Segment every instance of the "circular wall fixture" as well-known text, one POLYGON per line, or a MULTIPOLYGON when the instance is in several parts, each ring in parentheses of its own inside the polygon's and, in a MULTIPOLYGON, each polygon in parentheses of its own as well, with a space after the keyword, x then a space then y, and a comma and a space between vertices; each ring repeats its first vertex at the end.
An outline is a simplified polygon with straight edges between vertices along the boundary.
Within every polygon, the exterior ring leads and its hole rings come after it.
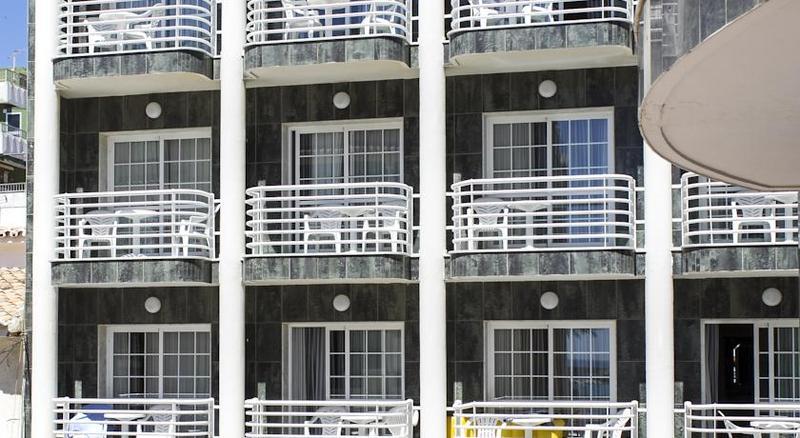
POLYGON ((146 105, 145 112, 148 117, 152 119, 156 119, 160 117, 162 113, 162 108, 160 104, 156 102, 151 102, 146 105))
POLYGON ((343 294, 339 294, 334 297, 333 301, 333 305, 334 309, 340 312, 346 311, 350 308, 351 302, 348 296, 343 294))
POLYGON ((765 305, 772 307, 778 306, 782 301, 783 296, 781 291, 776 288, 771 287, 766 289, 762 292, 762 300, 765 305))
POLYGON ((341 110, 345 109, 349 107, 351 102, 351 96, 346 92, 337 92, 333 97, 333 103, 336 108, 341 110))
POLYGON ((157 297, 152 296, 147 298, 144 304, 145 310, 149 313, 153 314, 158 313, 161 309, 162 305, 161 300, 157 297))
POLYGON ((551 98, 556 94, 557 90, 557 86, 555 82, 551 80, 544 80, 539 84, 538 91, 541 96, 545 98, 551 98))
POLYGON ((540 303, 543 308, 547 310, 553 310, 558 306, 559 302, 559 298, 557 294, 549 291, 542 294, 540 298, 540 303))

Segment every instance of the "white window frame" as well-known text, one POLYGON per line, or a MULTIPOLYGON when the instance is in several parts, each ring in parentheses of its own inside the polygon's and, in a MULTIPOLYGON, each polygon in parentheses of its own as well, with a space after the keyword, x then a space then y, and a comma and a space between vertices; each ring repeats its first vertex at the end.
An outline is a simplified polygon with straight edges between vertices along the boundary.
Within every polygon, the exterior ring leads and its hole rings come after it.
MULTIPOLYGON (((401 321, 391 322, 362 322, 324 323, 297 323, 285 324, 287 340, 284 344, 288 352, 287 359, 284 363, 284 370, 283 375, 286 380, 282 382, 290 400, 294 398, 294 394, 291 394, 292 370, 293 353, 291 336, 293 328, 325 328, 325 400, 331 400, 330 387, 331 374, 330 369, 330 332, 343 330, 347 332, 351 330, 363 331, 368 330, 400 330, 401 341, 400 345, 401 363, 401 388, 400 400, 405 399, 406 372, 405 367, 406 356, 405 351, 405 323, 401 321)), ((350 363, 347 359, 345 363, 346 389, 346 400, 350 400, 350 363)), ((346 350, 349 356, 349 336, 345 336, 346 350)))
POLYGON ((711 403, 706 392, 707 377, 706 337, 706 325, 751 325, 753 329, 753 347, 754 355, 753 359, 754 385, 754 403, 759 403, 760 397, 760 362, 758 356, 760 352, 760 342, 758 330, 762 328, 768 328, 769 356, 769 400, 774 400, 774 360, 773 339, 774 335, 773 328, 800 328, 800 320, 789 318, 774 318, 770 319, 702 319, 700 326, 701 380, 701 397, 702 403, 711 403))
POLYGON ((173 140, 205 138, 210 139, 211 153, 210 161, 211 163, 210 184, 213 188, 214 176, 214 159, 212 129, 208 128, 199 128, 179 129, 113 132, 100 133, 101 140, 100 163, 99 167, 100 173, 99 178, 101 191, 111 191, 114 187, 114 144, 120 142, 134 142, 159 141, 159 187, 164 188, 164 140, 173 140))
POLYGON ((571 320, 537 321, 530 320, 514 321, 497 321, 486 321, 484 325, 484 368, 485 372, 484 387, 488 400, 495 399, 494 346, 494 331, 500 329, 546 329, 548 333, 548 400, 555 401, 554 392, 554 347, 553 333, 555 329, 609 329, 609 401, 615 402, 617 398, 617 369, 616 320, 571 320))
POLYGON ((399 163, 400 183, 404 182, 405 175, 404 170, 404 126, 402 118, 383 118, 381 119, 360 119, 318 122, 308 122, 283 124, 283 145, 282 149, 283 175, 283 184, 291 185, 299 184, 298 179, 300 174, 299 151, 294 148, 294 137, 300 134, 308 134, 338 132, 343 132, 344 142, 344 175, 345 183, 350 183, 348 137, 347 132, 360 130, 399 129, 399 163))
POLYGON ((615 166, 614 153, 615 146, 614 121, 614 107, 598 107, 594 108, 559 110, 544 110, 517 112, 498 112, 484 113, 483 118, 484 146, 483 150, 484 162, 483 170, 484 178, 494 179, 494 150, 493 125, 497 124, 530 123, 547 123, 547 176, 553 176, 552 160, 553 134, 550 122, 578 120, 594 118, 605 118, 608 122, 608 147, 607 152, 608 168, 607 173, 614 173, 615 166))
POLYGON ((104 344, 98 353, 98 357, 103 357, 104 363, 98 362, 98 376, 103 375, 105 379, 105 391, 108 396, 113 395, 113 357, 114 353, 113 342, 115 333, 146 332, 159 332, 159 368, 160 372, 158 378, 159 394, 164 395, 163 376, 164 351, 163 332, 209 332, 209 392, 213 394, 213 356, 213 336, 211 324, 114 324, 112 325, 99 325, 99 340, 104 338, 104 344))

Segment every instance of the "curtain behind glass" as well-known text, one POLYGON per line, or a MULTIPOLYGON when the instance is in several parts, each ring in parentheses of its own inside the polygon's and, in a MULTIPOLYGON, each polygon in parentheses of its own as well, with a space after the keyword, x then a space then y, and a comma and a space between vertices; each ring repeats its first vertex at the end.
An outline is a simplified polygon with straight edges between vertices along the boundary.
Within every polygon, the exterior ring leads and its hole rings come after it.
POLYGON ((292 375, 291 390, 292 398, 296 400, 324 400, 326 396, 325 389, 325 329, 321 327, 310 327, 306 328, 293 328, 291 334, 292 352, 291 365, 292 375))
POLYGON ((719 326, 715 324, 708 324, 705 326, 706 358, 706 373, 705 386, 704 390, 707 398, 707 402, 714 403, 718 401, 718 395, 719 362, 719 326))

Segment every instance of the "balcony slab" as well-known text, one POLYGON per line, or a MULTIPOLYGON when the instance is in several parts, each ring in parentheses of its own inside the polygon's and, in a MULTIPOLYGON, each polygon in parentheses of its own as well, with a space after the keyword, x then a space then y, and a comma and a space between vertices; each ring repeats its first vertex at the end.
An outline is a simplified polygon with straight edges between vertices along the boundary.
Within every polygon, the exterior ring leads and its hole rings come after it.
POLYGON ((245 69, 254 84, 275 86, 284 85, 298 85, 314 83, 413 78, 415 73, 411 66, 411 52, 409 44, 405 40, 394 38, 382 38, 376 37, 307 42, 268 44, 253 46, 247 49, 245 55, 245 69))
POLYGON ((212 261, 204 259, 144 259, 127 260, 87 261, 54 262, 52 269, 52 281, 55 286, 75 288, 98 287, 137 287, 156 286, 160 287, 179 286, 207 286, 213 284, 215 265, 212 261))
POLYGON ((54 79, 65 97, 92 97, 152 93, 208 90, 218 87, 214 81, 218 74, 214 59, 206 55, 192 52, 171 51, 167 52, 136 53, 59 58, 54 61, 54 79))
POLYGON ((253 257, 246 258, 244 264, 244 280, 246 285, 257 285, 335 283, 402 283, 416 281, 417 259, 404 255, 326 255, 322 256, 253 257))
POLYGON ((636 274, 636 257, 634 251, 572 251, 567 250, 550 252, 530 252, 453 254, 450 259, 448 276, 450 281, 525 281, 571 279, 625 279, 634 278, 636 274))
POLYGON ((632 48, 632 35, 628 26, 617 23, 600 22, 602 23, 563 24, 556 25, 463 31, 452 36, 449 44, 450 70, 458 70, 459 74, 471 74, 558 69, 566 69, 634 65, 636 61, 632 48))
POLYGON ((739 246, 707 248, 684 249, 675 262, 679 261, 680 271, 679 275, 686 277, 751 277, 755 276, 764 277, 796 276, 798 271, 798 247, 793 245, 781 246, 774 245, 772 246, 739 246))

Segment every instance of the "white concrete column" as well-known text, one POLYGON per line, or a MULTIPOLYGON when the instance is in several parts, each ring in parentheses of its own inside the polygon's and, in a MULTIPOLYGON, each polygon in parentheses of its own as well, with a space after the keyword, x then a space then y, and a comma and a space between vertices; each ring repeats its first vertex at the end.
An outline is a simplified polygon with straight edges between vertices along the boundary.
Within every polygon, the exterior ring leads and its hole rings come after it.
MULTIPOLYGON (((673 438, 674 378, 674 358, 672 248, 671 164, 655 153, 646 143, 644 147, 645 217, 645 247, 646 255, 645 276, 646 360, 646 378, 647 438, 673 438)), ((651 83, 650 3, 645 3, 643 39, 643 65, 645 94, 651 83)))
POLYGON ((58 5, 54 2, 41 2, 35 10, 36 31, 35 35, 34 92, 34 168, 32 270, 32 303, 26 304, 32 306, 31 409, 31 433, 34 438, 51 437, 54 426, 53 398, 57 396, 57 369, 58 301, 57 288, 51 284, 51 260, 55 257, 56 243, 54 196, 59 192, 59 143, 60 139, 59 98, 53 78, 53 60, 57 53, 58 29, 58 5))
POLYGON ((443 46, 444 34, 444 2, 424 0, 419 3, 420 25, 419 35, 420 157, 420 256, 419 260, 420 350, 420 380, 421 438, 440 438, 445 436, 447 391, 446 374, 446 304, 444 258, 446 251, 446 159, 445 103, 446 95, 443 46))
POLYGON ((243 407, 245 395, 245 292, 242 276, 242 263, 245 251, 245 192, 246 188, 245 171, 246 160, 245 145, 245 92, 243 68, 246 16, 246 2, 242 0, 225 2, 222 18, 223 31, 220 70, 221 89, 220 126, 220 187, 221 207, 220 216, 219 291, 219 396, 220 414, 219 437, 243 437, 245 432, 243 407))

